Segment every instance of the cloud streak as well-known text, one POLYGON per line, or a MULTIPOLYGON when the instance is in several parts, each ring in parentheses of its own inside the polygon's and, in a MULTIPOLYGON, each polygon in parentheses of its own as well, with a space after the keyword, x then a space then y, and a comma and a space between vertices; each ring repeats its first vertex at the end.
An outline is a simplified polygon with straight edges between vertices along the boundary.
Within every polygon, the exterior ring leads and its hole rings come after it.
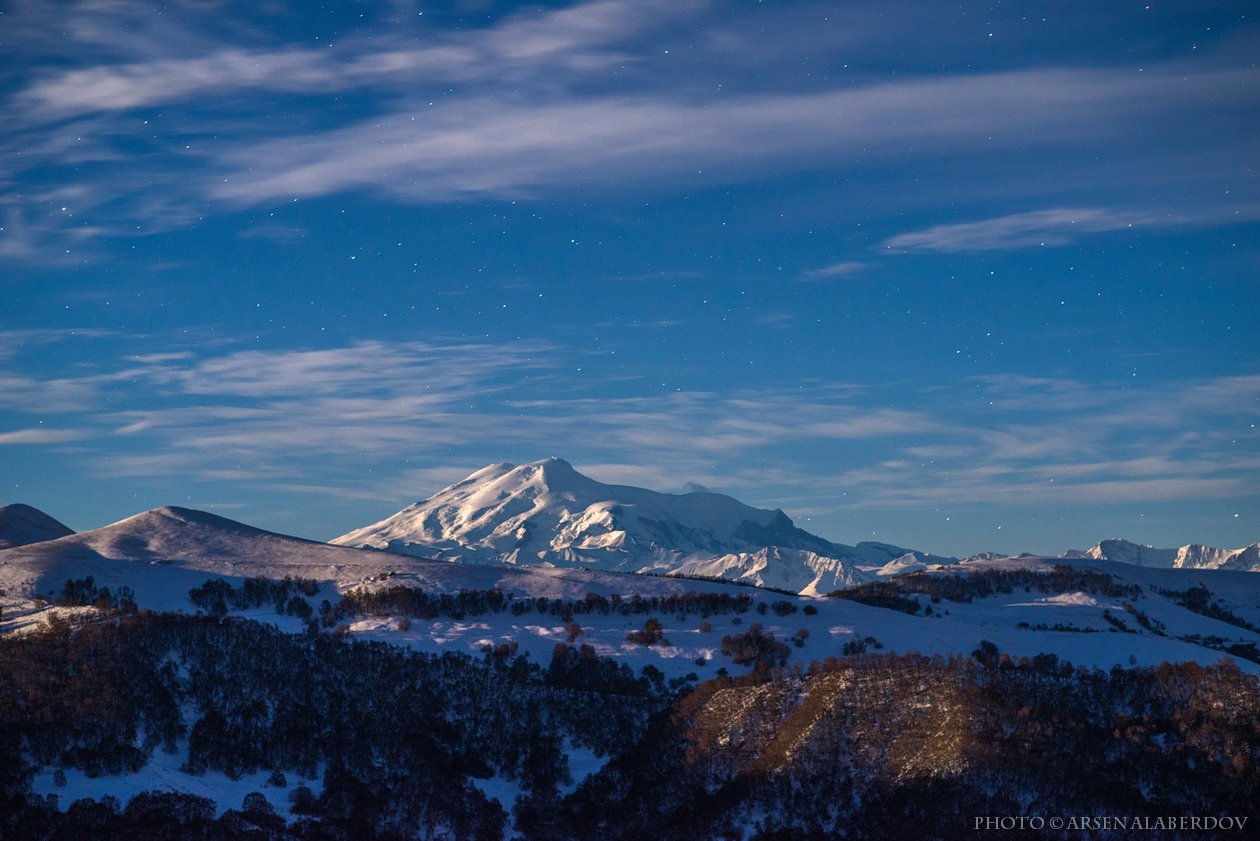
MULTIPOLYGON (((1 255, 20 261, 78 258, 96 240, 193 225, 206 201, 219 211, 365 190, 407 204, 530 198, 588 190, 667 191, 850 165, 920 165, 944 155, 972 159, 994 184, 1003 183, 997 157, 1099 147, 1135 133, 1191 124, 1208 108, 1214 119, 1254 104, 1258 73, 1252 66, 1157 64, 1141 68, 1040 66, 962 73, 870 78, 768 87, 747 73, 747 45, 759 39, 743 15, 700 26, 710 4, 599 0, 558 9, 523 11, 465 31, 417 24, 383 26, 318 46, 276 40, 258 31, 232 38, 186 8, 161 25, 112 4, 72 4, 42 14, 30 5, 15 20, 42 47, 0 108, 8 129, 0 138, 0 151, 15 169, 0 179, 1 255), (678 72, 679 60, 658 49, 662 35, 685 25, 705 32, 691 47, 696 80, 678 72), (75 185, 65 218, 47 214, 49 199, 24 181, 48 178, 53 172, 75 185), (57 41, 33 33, 71 17, 71 39, 89 62, 67 67, 57 41), (354 90, 357 107, 328 106, 328 95, 354 90), (111 38, 134 49, 110 51, 111 38)), ((1129 213, 1063 204, 1048 210, 902 234, 884 244, 904 251, 951 251, 1021 247, 1157 221, 1160 212, 1129 213)), ((803 25, 817 9, 776 10, 771 40, 788 50, 792 37, 818 51, 857 48, 866 19, 854 11, 844 27, 813 29, 803 25)), ((806 275, 816 278, 845 276, 854 266, 843 262, 806 275)), ((1208 151, 1214 173, 1224 160, 1208 151)))
POLYGON ((812 280, 822 280, 851 277, 869 268, 871 263, 859 261, 842 261, 804 272, 805 279, 812 280))
MULTIPOLYGON (((476 195, 520 196, 541 189, 680 178, 690 182, 707 168, 728 179, 753 164, 787 171, 817 167, 840 156, 893 157, 905 155, 908 142, 917 148, 913 155, 974 150, 983 137, 986 150, 1013 145, 1078 144, 1110 126, 1117 113, 1136 116, 1194 103, 1195 97, 1243 88, 1255 75, 1244 71, 1203 73, 1186 80, 1172 93, 1154 77, 1137 81, 1121 71, 1036 70, 916 80, 805 94, 781 94, 695 99, 664 91, 655 96, 468 97, 451 104, 413 107, 334 131, 282 138, 228 151, 219 162, 230 173, 209 191, 215 198, 248 204, 372 187, 410 201, 441 201, 476 195)), ((1053 236, 1072 223, 1103 231, 1128 224, 1097 210, 1043 212, 989 224, 1008 227, 1007 237, 1053 236)), ((991 243, 995 233, 975 230, 972 238, 991 243)), ((898 247, 924 247, 913 240, 898 247)), ((969 231, 952 231, 955 240, 969 231)))
POLYGON ((0 433, 0 445, 43 445, 78 440, 85 437, 85 433, 77 430, 36 427, 0 433))
POLYGON ((1183 221, 1166 214, 1155 214, 1147 212, 1121 212, 1100 208, 1055 208, 1046 210, 1015 214, 973 222, 933 226, 925 230, 900 234, 883 241, 883 249, 896 252, 966 252, 1015 249, 1033 246, 1060 246, 1087 234, 1139 228, 1171 226, 1183 221))
MULTIPOLYGON (((803 499, 830 495, 854 510, 897 510, 972 503, 1033 506, 1255 496, 1260 456, 1253 443, 1230 444, 1230 426, 1260 421, 1260 376, 1223 377, 1121 392, 1076 381, 1004 375, 976 379, 971 386, 983 389, 982 411, 929 387, 910 393, 849 384, 725 394, 699 391, 636 395, 632 381, 621 386, 622 396, 590 397, 580 382, 559 375, 570 366, 563 348, 539 343, 453 344, 360 342, 352 345, 307 350, 241 351, 194 356, 185 351, 120 359, 113 370, 50 382, 54 390, 78 398, 51 405, 59 425, 0 432, 0 444, 51 446, 75 440, 89 449, 101 476, 173 476, 204 482, 254 482, 275 489, 344 487, 359 498, 412 497, 437 488, 407 486, 422 481, 438 482, 496 452, 509 461, 554 454, 592 463, 603 478, 677 487, 689 479, 736 493, 803 499)), ((28 377, 31 392, 45 385, 28 377)), ((26 410, 48 413, 49 403, 26 410)))
MULTIPOLYGON (((690 15, 708 5, 688 0, 684 2, 599 0, 559 9, 510 15, 493 26, 446 33, 423 27, 394 36, 384 33, 349 37, 322 47, 245 48, 210 42, 200 54, 170 55, 164 44, 171 40, 186 41, 200 32, 185 29, 118 55, 151 52, 156 45, 161 53, 147 59, 95 64, 89 67, 47 72, 16 95, 17 110, 33 121, 51 121, 98 113, 124 111, 183 102, 196 98, 231 99, 240 94, 274 92, 318 95, 357 88, 410 89, 421 79, 426 87, 450 83, 523 82, 558 76, 563 84, 576 76, 611 70, 614 64, 635 60, 617 45, 690 15)), ((104 40, 98 32, 79 32, 84 37, 97 42, 104 40)))

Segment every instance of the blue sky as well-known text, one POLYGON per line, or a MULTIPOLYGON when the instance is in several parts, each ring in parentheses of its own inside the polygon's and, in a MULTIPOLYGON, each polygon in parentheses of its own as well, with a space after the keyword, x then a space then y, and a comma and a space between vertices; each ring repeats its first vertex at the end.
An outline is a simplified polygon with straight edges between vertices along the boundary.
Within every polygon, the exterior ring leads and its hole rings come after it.
POLYGON ((676 491, 695 483, 790 513, 802 526, 839 542, 875 539, 957 555, 983 550, 1056 552, 1116 535, 1167 547, 1193 541, 1233 547, 1260 540, 1260 160, 1260 23, 1251 2, 842 3, 619 0, 524 5, 484 2, 239 3, 15 0, 0 16, 0 499, 32 503, 82 530, 165 503, 203 508, 268 528, 325 539, 378 519, 487 463, 561 456, 598 479, 676 491))

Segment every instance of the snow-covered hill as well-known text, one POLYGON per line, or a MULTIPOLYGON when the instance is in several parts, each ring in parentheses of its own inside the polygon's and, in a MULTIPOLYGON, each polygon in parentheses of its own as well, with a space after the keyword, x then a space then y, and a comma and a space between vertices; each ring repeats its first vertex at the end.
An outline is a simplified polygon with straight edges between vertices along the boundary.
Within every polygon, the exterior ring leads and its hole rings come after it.
MULTIPOLYGON (((218 576, 237 584, 252 577, 315 579, 321 586, 319 597, 335 602, 349 589, 377 590, 401 586, 432 593, 499 590, 518 599, 539 598, 578 601, 594 596, 651 599, 690 592, 748 594, 758 591, 721 582, 556 566, 449 563, 382 551, 330 545, 269 532, 204 512, 171 507, 152 510, 95 530, 0 551, 0 584, 4 630, 17 630, 47 620, 39 600, 55 601, 67 581, 92 577, 98 587, 129 587, 142 609, 190 611, 189 591, 218 576)), ((1241 570, 1160 569, 1080 556, 1069 563, 1095 569, 1142 589, 1111 598, 1074 590, 1028 595, 1023 590, 960 602, 945 601, 917 616, 849 600, 792 599, 791 603, 811 613, 792 612, 789 619, 763 609, 782 596, 771 593, 756 594, 767 629, 783 639, 808 629, 798 653, 807 661, 837 654, 849 642, 873 635, 891 650, 949 654, 970 652, 981 638, 994 641, 1005 651, 1031 656, 1046 650, 1079 662, 1105 666, 1135 657, 1142 663, 1194 659, 1209 663, 1223 655, 1220 647, 1260 640, 1249 628, 1260 627, 1260 578, 1241 570), (1139 635, 1109 633, 1108 609, 1139 635), (1150 618, 1155 631, 1134 622, 1128 603, 1150 618), (1183 606, 1196 600, 1219 605, 1206 615, 1183 606), (1219 620, 1226 614, 1238 617, 1243 626, 1219 620), (1202 640, 1222 641, 1205 648, 1202 640)), ((353 632, 438 651, 453 647, 476 653, 487 643, 516 643, 542 661, 567 631, 562 621, 529 615, 471 622, 442 619, 400 633, 393 618, 352 621, 353 632)), ((598 621, 591 615, 584 638, 606 655, 648 654, 671 677, 692 670, 698 657, 714 663, 723 635, 737 630, 715 621, 709 631, 664 619, 671 648, 626 643, 626 618, 614 615, 598 621)), ((677 564, 676 571, 691 575, 754 578, 768 568, 798 590, 830 573, 828 565, 858 565, 806 549, 765 546, 735 555, 702 554, 677 564), (785 580, 785 569, 802 577, 785 580)), ((912 594, 922 576, 950 578, 998 570, 1051 571, 1065 561, 1043 557, 995 558, 947 565, 925 564, 913 553, 899 555, 881 569, 903 573, 871 578, 912 594)), ((685 502, 708 513, 759 513, 726 497, 706 493, 685 502)), ((853 547, 860 562, 888 555, 892 546, 853 547)), ((637 500, 678 499, 641 490, 637 500)), ((721 533, 722 520, 715 516, 707 522, 714 536, 721 533)), ((761 511, 762 523, 774 523, 781 514, 761 511)))
POLYGON ((0 590, 5 593, 1 608, 6 619, 37 615, 36 600, 52 600, 60 594, 66 582, 92 577, 96 587, 131 588, 140 606, 155 610, 189 610, 188 591, 215 576, 239 581, 256 576, 276 580, 289 576, 319 581, 332 601, 350 587, 400 585, 435 593, 498 589, 513 596, 581 599, 589 592, 604 596, 641 594, 647 596, 722 589, 722 585, 656 577, 648 578, 577 569, 460 565, 373 550, 331 545, 270 532, 206 512, 164 506, 97 529, 0 551, 0 590))
POLYGON ((0 549, 21 546, 66 536, 75 533, 71 529, 47 514, 33 507, 19 503, 0 506, 0 549))
MULTIPOLYGON (((368 547, 466 563, 582 567, 629 572, 669 573, 730 579, 807 594, 824 593, 870 579, 871 572, 894 560, 902 563, 909 550, 881 543, 836 544, 798 528, 782 510, 756 509, 720 493, 700 492, 672 495, 634 487, 603 484, 576 471, 568 462, 554 458, 522 465, 493 464, 382 521, 334 539, 333 544, 368 547)), ((921 555, 916 561, 937 564, 951 559, 921 555)))
POLYGON ((166 507, 144 512, 101 528, 0 551, 0 585, 11 597, 46 598, 58 594, 67 580, 92 576, 98 587, 131 587, 141 605, 155 609, 175 609, 187 606, 187 591, 214 574, 232 577, 261 576, 278 579, 287 575, 325 580, 367 576, 382 569, 382 559, 367 553, 276 534, 204 512, 175 507, 166 507))
POLYGON ((1160 549, 1120 539, 1108 539, 1083 552, 1073 551, 1064 554, 1064 558, 1081 557, 1120 562, 1136 566, 1187 569, 1221 569, 1260 572, 1260 543, 1233 550, 1190 544, 1174 549, 1160 549))

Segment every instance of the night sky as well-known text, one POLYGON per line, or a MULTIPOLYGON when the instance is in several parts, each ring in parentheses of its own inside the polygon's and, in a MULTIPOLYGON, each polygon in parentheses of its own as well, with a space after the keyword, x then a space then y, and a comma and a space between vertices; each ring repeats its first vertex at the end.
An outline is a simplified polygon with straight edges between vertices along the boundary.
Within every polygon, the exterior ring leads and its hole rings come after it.
POLYGON ((983 550, 1056 553, 1115 536, 1166 547, 1193 542, 1236 548, 1260 539, 1260 10, 1254 2, 729 2, 626 0, 562 3, 11 1, 0 13, 0 499, 30 503, 81 530, 167 503, 199 508, 275 530, 324 540, 378 519, 488 463, 561 456, 596 479, 677 492, 699 485, 790 514, 802 527, 841 543, 875 539, 958 556, 983 550))

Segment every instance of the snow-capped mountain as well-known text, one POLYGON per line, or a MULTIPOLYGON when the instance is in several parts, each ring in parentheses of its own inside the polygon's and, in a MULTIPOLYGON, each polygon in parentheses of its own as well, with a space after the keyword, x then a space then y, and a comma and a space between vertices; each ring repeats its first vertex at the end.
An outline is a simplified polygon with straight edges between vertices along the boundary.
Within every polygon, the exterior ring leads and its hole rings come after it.
MULTIPOLYGON (((798 528, 782 510, 755 509, 721 493, 701 492, 667 494, 635 487, 603 484, 582 474, 562 459, 554 458, 522 465, 493 464, 378 523, 333 539, 334 544, 369 547, 451 561, 484 564, 578 566, 626 572, 672 573, 730 579, 807 594, 827 592, 867 580, 871 574, 858 567, 877 568, 905 556, 909 550, 880 543, 836 544, 798 528)), ((952 559, 917 556, 921 562, 945 562, 952 559)))
POLYGON ((1064 553, 1065 558, 1080 557, 1114 561, 1138 566, 1164 568, 1213 569, 1225 569, 1260 572, 1260 543, 1233 550, 1190 544, 1174 549, 1160 549, 1120 539, 1108 539, 1083 552, 1075 551, 1064 553))
POLYGON ((0 549, 4 549, 36 543, 61 537, 75 533, 71 529, 47 514, 33 507, 19 503, 0 506, 0 549))
POLYGON ((873 570, 876 576, 881 578, 900 575, 907 573, 926 570, 940 564, 941 559, 918 552, 908 552, 873 570))

